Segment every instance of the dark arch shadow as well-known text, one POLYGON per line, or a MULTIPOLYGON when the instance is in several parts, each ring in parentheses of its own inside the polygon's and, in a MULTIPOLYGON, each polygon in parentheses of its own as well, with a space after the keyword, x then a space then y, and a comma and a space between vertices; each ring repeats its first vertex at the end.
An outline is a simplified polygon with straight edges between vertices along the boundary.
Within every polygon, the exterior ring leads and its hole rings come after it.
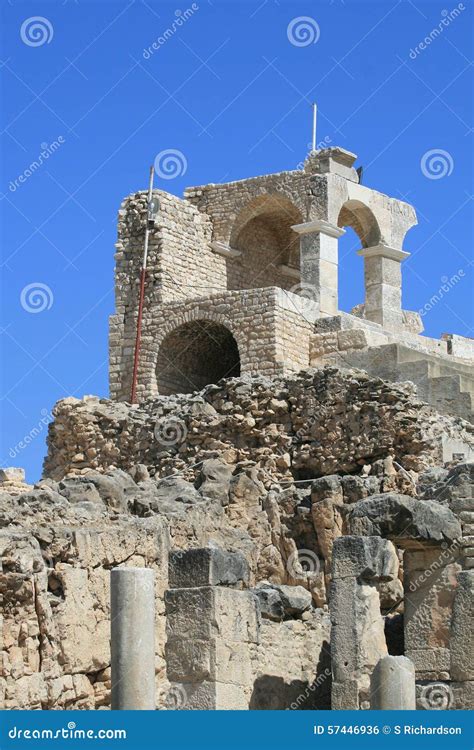
POLYGON ((200 319, 181 325, 166 336, 160 347, 157 360, 157 378, 158 394, 169 395, 179 393, 188 393, 200 390, 208 384, 215 383, 223 377, 235 377, 240 375, 240 356, 236 340, 228 328, 221 324, 204 319, 200 319))

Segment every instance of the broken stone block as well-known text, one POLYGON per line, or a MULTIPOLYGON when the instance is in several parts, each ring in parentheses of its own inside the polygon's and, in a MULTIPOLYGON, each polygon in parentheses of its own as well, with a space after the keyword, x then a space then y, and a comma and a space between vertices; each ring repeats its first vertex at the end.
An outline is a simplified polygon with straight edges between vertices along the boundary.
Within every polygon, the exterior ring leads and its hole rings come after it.
POLYGON ((205 586, 234 586, 240 583, 248 584, 249 578, 249 566, 243 554, 238 552, 229 552, 210 547, 171 552, 169 558, 169 588, 187 588, 205 586))
POLYGON ((355 577, 363 581, 390 581, 397 577, 399 564, 395 548, 390 541, 379 537, 342 536, 335 540, 332 573, 333 579, 338 579, 355 577))
POLYGON ((301 586, 296 586, 273 584, 265 581, 259 583, 253 591, 259 600, 262 616, 277 621, 284 619, 293 619, 299 617, 312 606, 312 597, 311 592, 301 586))
POLYGON ((399 545, 405 544, 412 545, 416 541, 440 543, 444 541, 451 542, 461 537, 461 527, 459 521, 450 509, 434 501, 420 501, 409 496, 392 493, 384 493, 356 503, 349 510, 347 516, 347 526, 349 534, 367 536, 380 536, 395 539, 399 545))

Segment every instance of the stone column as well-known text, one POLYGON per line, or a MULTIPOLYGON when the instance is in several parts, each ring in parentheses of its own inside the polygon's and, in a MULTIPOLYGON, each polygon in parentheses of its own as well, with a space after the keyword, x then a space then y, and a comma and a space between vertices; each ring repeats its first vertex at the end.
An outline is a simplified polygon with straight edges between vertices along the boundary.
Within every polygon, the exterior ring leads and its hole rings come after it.
POLYGON ((111 569, 111 679, 112 683, 111 700, 111 710, 155 710, 155 649, 154 645, 155 613, 154 570, 147 568, 124 568, 111 569))
POLYGON ((256 597, 251 592, 241 590, 242 584, 248 581, 248 564, 241 553, 230 553, 214 548, 171 552, 169 560, 169 581, 171 588, 165 594, 167 640, 166 649, 167 676, 170 683, 170 695, 179 697, 175 707, 184 710, 226 710, 248 709, 253 685, 250 650, 258 642, 259 624, 259 611, 256 597))
POLYGON ((365 315, 367 319, 381 325, 388 330, 400 331, 402 327, 401 282, 401 262, 408 257, 409 253, 380 244, 376 246, 363 249, 358 252, 364 259, 365 293, 365 315))
POLYGON ((415 670, 413 663, 407 658, 403 656, 394 656, 388 655, 379 660, 372 674, 370 688, 370 709, 375 710, 416 710, 415 670))
POLYGON ((304 290, 309 289, 314 290, 314 299, 319 305, 320 313, 328 315, 335 315, 338 311, 338 239, 346 231, 324 220, 316 220, 292 226, 292 229, 300 235, 300 259, 301 285, 304 290))
POLYGON ((377 537, 341 536, 334 541, 332 563, 332 580, 329 599, 331 622, 331 655, 333 679, 332 683, 331 706, 333 710, 369 708, 370 676, 379 659, 388 654, 384 632, 384 623, 380 610, 380 600, 376 583, 396 579, 398 572, 398 560, 395 548, 390 541, 377 537))

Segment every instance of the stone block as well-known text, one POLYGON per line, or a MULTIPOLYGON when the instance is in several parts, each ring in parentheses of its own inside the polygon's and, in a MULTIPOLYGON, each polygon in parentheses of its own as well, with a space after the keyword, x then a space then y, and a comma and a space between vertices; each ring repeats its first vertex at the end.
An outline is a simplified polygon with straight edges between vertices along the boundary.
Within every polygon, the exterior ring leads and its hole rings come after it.
POLYGON ((259 638, 260 616, 257 600, 254 594, 249 591, 241 591, 225 588, 214 588, 213 592, 215 605, 213 616, 214 627, 219 636, 226 640, 236 642, 248 642, 257 643, 259 638))
POLYGON ((215 634, 214 613, 214 587, 202 587, 200 588, 178 589, 172 589, 165 592, 166 626, 168 637, 178 636, 184 634, 191 639, 204 640, 208 639, 215 634))
POLYGON ((348 680, 343 682, 332 682, 331 697, 331 710, 359 710, 359 690, 357 680, 348 680))
POLYGON ((191 683, 181 682, 172 682, 169 692, 177 697, 176 704, 176 710, 248 710, 249 704, 249 700, 245 690, 241 685, 225 684, 210 682, 191 683))
POLYGON ((202 548, 183 551, 171 551, 169 558, 169 588, 186 588, 208 586, 232 586, 242 582, 248 584, 249 576, 249 565, 241 552, 229 552, 216 548, 202 548))
POLYGON ((451 656, 450 668, 451 678, 458 681, 465 680, 474 680, 474 666, 473 662, 474 646, 473 624, 474 620, 474 570, 458 572, 457 585, 454 598, 451 622, 450 652, 451 656))
POLYGON ((388 540, 375 537, 341 536, 334 541, 333 550, 332 573, 333 579, 356 577, 362 580, 373 581, 391 580, 398 575, 398 559, 393 544, 388 540))

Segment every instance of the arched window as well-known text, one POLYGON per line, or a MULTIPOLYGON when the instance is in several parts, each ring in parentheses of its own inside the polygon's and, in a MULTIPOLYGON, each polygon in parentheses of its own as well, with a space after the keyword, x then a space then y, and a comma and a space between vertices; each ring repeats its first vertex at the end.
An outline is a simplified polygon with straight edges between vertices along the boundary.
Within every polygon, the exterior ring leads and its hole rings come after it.
POLYGON ((338 265, 338 305, 340 310, 351 312, 353 308, 364 303, 365 296, 364 273, 364 266, 363 259, 357 255, 357 250, 379 244, 381 235, 378 223, 371 209, 361 202, 356 200, 348 200, 340 210, 337 223, 339 227, 346 229, 346 233, 338 241, 339 252, 338 265))
POLYGON ((303 221, 301 213, 290 200, 279 194, 265 194, 254 199, 240 212, 234 224, 230 239, 230 246, 241 253, 240 257, 228 264, 228 289, 245 289, 275 286, 286 289, 293 287, 299 281, 299 238, 290 227, 303 221))

